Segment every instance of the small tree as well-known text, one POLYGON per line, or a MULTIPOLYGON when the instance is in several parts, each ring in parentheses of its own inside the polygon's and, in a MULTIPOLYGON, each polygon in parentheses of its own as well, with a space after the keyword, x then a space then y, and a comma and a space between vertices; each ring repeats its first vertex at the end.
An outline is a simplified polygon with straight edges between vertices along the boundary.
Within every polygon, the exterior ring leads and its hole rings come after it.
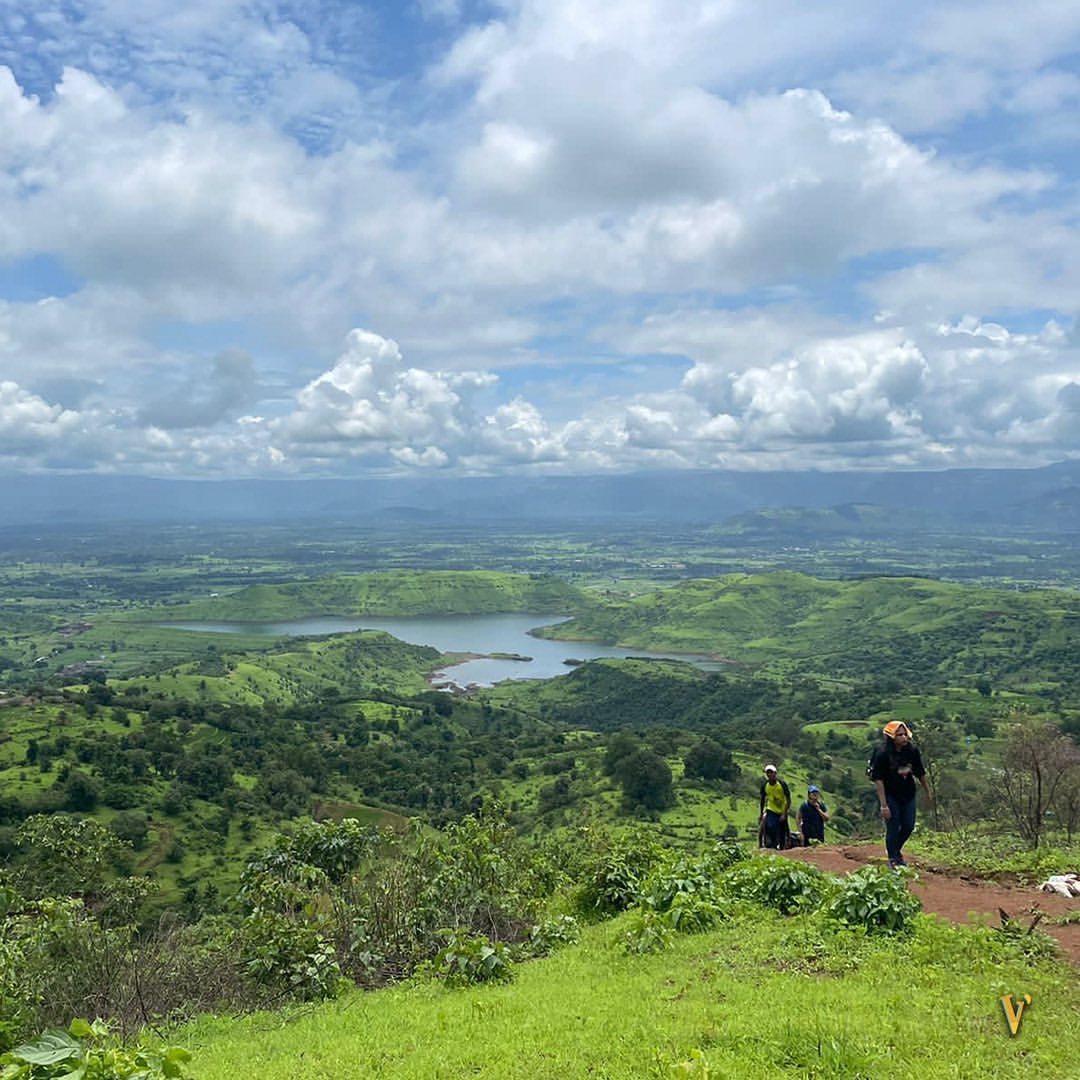
POLYGON ((13 866, 12 881, 25 896, 35 899, 47 896, 98 895, 102 892, 114 860, 130 846, 96 820, 71 817, 62 814, 40 815, 28 817, 15 832, 15 840, 23 853, 13 866))
POLYGON ((739 767, 735 764, 732 753, 713 740, 706 738, 689 750, 684 759, 684 776, 688 779, 718 780, 716 779, 733 780, 739 776, 739 767))
POLYGON ((1080 748, 1053 723, 1040 722, 1014 726, 1008 735, 1001 773, 1001 788, 1005 806, 1022 838, 1032 847, 1037 846, 1043 837, 1047 812, 1058 797, 1069 776, 1080 764, 1080 748))
POLYGON ((1075 835, 1080 829, 1080 759, 1077 764, 1067 771, 1058 788, 1053 806, 1054 811, 1066 831, 1067 841, 1071 844, 1075 835))
POLYGON ((642 807, 648 810, 661 810, 674 806, 676 799, 672 783, 672 772, 666 761, 651 750, 640 750, 620 759, 614 777, 623 789, 626 808, 642 807))

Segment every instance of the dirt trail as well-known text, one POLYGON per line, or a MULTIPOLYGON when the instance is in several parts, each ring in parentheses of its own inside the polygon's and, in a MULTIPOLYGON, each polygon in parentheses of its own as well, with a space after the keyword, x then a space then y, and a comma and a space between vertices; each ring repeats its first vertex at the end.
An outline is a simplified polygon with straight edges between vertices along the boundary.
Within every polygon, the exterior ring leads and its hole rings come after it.
MULTIPOLYGON (((994 927, 1000 924, 999 908, 1017 919, 1026 927, 1036 909, 1046 914, 1039 927, 1055 937, 1061 945, 1064 954, 1075 964, 1080 964, 1080 923, 1056 925, 1050 922, 1053 917, 1080 910, 1080 898, 1067 899, 1061 896, 1042 892, 1036 887, 1027 887, 983 879, 963 871, 935 866, 904 853, 919 878, 909 885, 922 902, 924 910, 958 923, 970 921, 973 915, 988 917, 994 927)), ((831 873, 846 874, 868 864, 884 864, 884 854, 880 844, 868 845, 828 845, 806 849, 793 849, 783 854, 810 862, 831 873)))

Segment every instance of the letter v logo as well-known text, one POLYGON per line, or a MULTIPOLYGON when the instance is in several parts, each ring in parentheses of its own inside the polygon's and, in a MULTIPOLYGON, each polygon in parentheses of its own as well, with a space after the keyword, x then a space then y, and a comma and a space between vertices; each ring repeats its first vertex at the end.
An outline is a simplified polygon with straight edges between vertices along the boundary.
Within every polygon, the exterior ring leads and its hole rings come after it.
POLYGON ((1014 1038, 1018 1034, 1023 1013, 1026 1006, 1031 1004, 1032 998, 1027 994, 1023 995, 1023 999, 1017 1000, 1014 1007, 1013 994, 1003 996, 1000 1000, 1011 1034, 1014 1038))

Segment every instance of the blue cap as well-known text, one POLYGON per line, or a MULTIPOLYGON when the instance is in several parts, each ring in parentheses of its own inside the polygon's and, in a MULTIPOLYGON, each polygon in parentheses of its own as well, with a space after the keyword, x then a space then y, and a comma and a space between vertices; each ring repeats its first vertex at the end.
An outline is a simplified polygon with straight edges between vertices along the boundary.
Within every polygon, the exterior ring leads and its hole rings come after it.
POLYGON ((814 785, 810 785, 808 789, 808 793, 819 792, 819 788, 814 785))

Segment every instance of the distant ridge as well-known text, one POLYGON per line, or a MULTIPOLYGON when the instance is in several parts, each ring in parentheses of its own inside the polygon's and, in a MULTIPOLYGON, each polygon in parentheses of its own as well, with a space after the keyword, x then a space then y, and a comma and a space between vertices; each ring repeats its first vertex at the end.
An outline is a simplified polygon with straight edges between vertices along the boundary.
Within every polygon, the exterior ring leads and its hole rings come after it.
POLYGON ((442 519, 549 521, 629 519, 715 524, 754 510, 785 507, 812 509, 866 506, 947 515, 953 522, 1012 522, 1061 532, 1080 529, 1080 459, 1035 469, 979 469, 932 472, 659 472, 600 476, 455 478, 190 480, 98 475, 0 475, 0 529, 5 525, 146 522, 176 523, 313 520, 395 521, 442 519))

